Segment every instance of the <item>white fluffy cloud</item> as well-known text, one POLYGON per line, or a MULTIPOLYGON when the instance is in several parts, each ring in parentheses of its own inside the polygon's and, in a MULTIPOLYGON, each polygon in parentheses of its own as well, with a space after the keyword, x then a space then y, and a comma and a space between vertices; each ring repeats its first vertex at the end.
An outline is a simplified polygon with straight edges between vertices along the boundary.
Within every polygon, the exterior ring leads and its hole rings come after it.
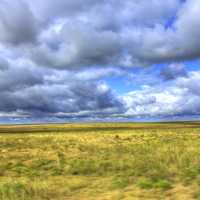
POLYGON ((200 78, 200 71, 194 71, 189 73, 187 77, 180 77, 175 80, 169 84, 164 85, 160 86, 143 86, 143 89, 134 91, 127 94, 123 97, 127 110, 125 115, 130 116, 137 116, 154 117, 161 116, 165 117, 172 116, 182 116, 186 115, 190 116, 195 115, 200 115, 200 88, 199 84, 200 78))

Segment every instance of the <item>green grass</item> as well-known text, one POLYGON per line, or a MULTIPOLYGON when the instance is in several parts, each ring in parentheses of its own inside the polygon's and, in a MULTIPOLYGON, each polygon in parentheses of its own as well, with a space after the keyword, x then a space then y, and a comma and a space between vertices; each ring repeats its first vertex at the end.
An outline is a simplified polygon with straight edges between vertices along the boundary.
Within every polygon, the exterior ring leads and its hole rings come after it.
POLYGON ((12 126, 0 126, 0 200, 46 200, 51 199, 56 200, 103 199, 199 199, 200 195, 200 122, 180 122, 178 123, 107 123, 85 124, 24 125, 12 126))

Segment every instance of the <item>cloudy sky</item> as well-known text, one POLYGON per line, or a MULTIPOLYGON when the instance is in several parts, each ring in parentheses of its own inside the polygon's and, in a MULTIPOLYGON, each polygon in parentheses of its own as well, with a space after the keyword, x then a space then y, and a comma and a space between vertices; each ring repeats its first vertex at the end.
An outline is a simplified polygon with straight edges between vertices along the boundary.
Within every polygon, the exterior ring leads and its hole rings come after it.
POLYGON ((0 0, 0 123, 51 122, 78 121, 126 121, 171 120, 200 119, 200 0, 194 0, 61 0, 0 0))

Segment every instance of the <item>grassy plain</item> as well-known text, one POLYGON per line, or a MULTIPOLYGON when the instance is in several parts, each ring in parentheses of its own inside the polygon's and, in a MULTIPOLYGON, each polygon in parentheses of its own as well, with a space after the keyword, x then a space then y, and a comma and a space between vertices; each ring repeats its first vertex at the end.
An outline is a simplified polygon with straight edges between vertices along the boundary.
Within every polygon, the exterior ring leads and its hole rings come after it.
POLYGON ((176 123, 107 123, 85 124, 64 124, 42 125, 24 125, 0 126, 0 200, 110 200, 159 199, 179 200, 200 199, 200 122, 178 122, 176 123))

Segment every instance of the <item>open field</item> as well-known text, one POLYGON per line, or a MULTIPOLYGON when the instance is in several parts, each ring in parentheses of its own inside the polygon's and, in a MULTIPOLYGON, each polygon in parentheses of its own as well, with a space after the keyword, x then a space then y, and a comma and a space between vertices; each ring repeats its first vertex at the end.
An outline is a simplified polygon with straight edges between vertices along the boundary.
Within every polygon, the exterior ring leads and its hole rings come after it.
POLYGON ((114 123, 80 124, 27 125, 0 126, 0 200, 110 200, 159 199, 179 200, 200 199, 200 122, 178 122, 176 123, 114 123))

